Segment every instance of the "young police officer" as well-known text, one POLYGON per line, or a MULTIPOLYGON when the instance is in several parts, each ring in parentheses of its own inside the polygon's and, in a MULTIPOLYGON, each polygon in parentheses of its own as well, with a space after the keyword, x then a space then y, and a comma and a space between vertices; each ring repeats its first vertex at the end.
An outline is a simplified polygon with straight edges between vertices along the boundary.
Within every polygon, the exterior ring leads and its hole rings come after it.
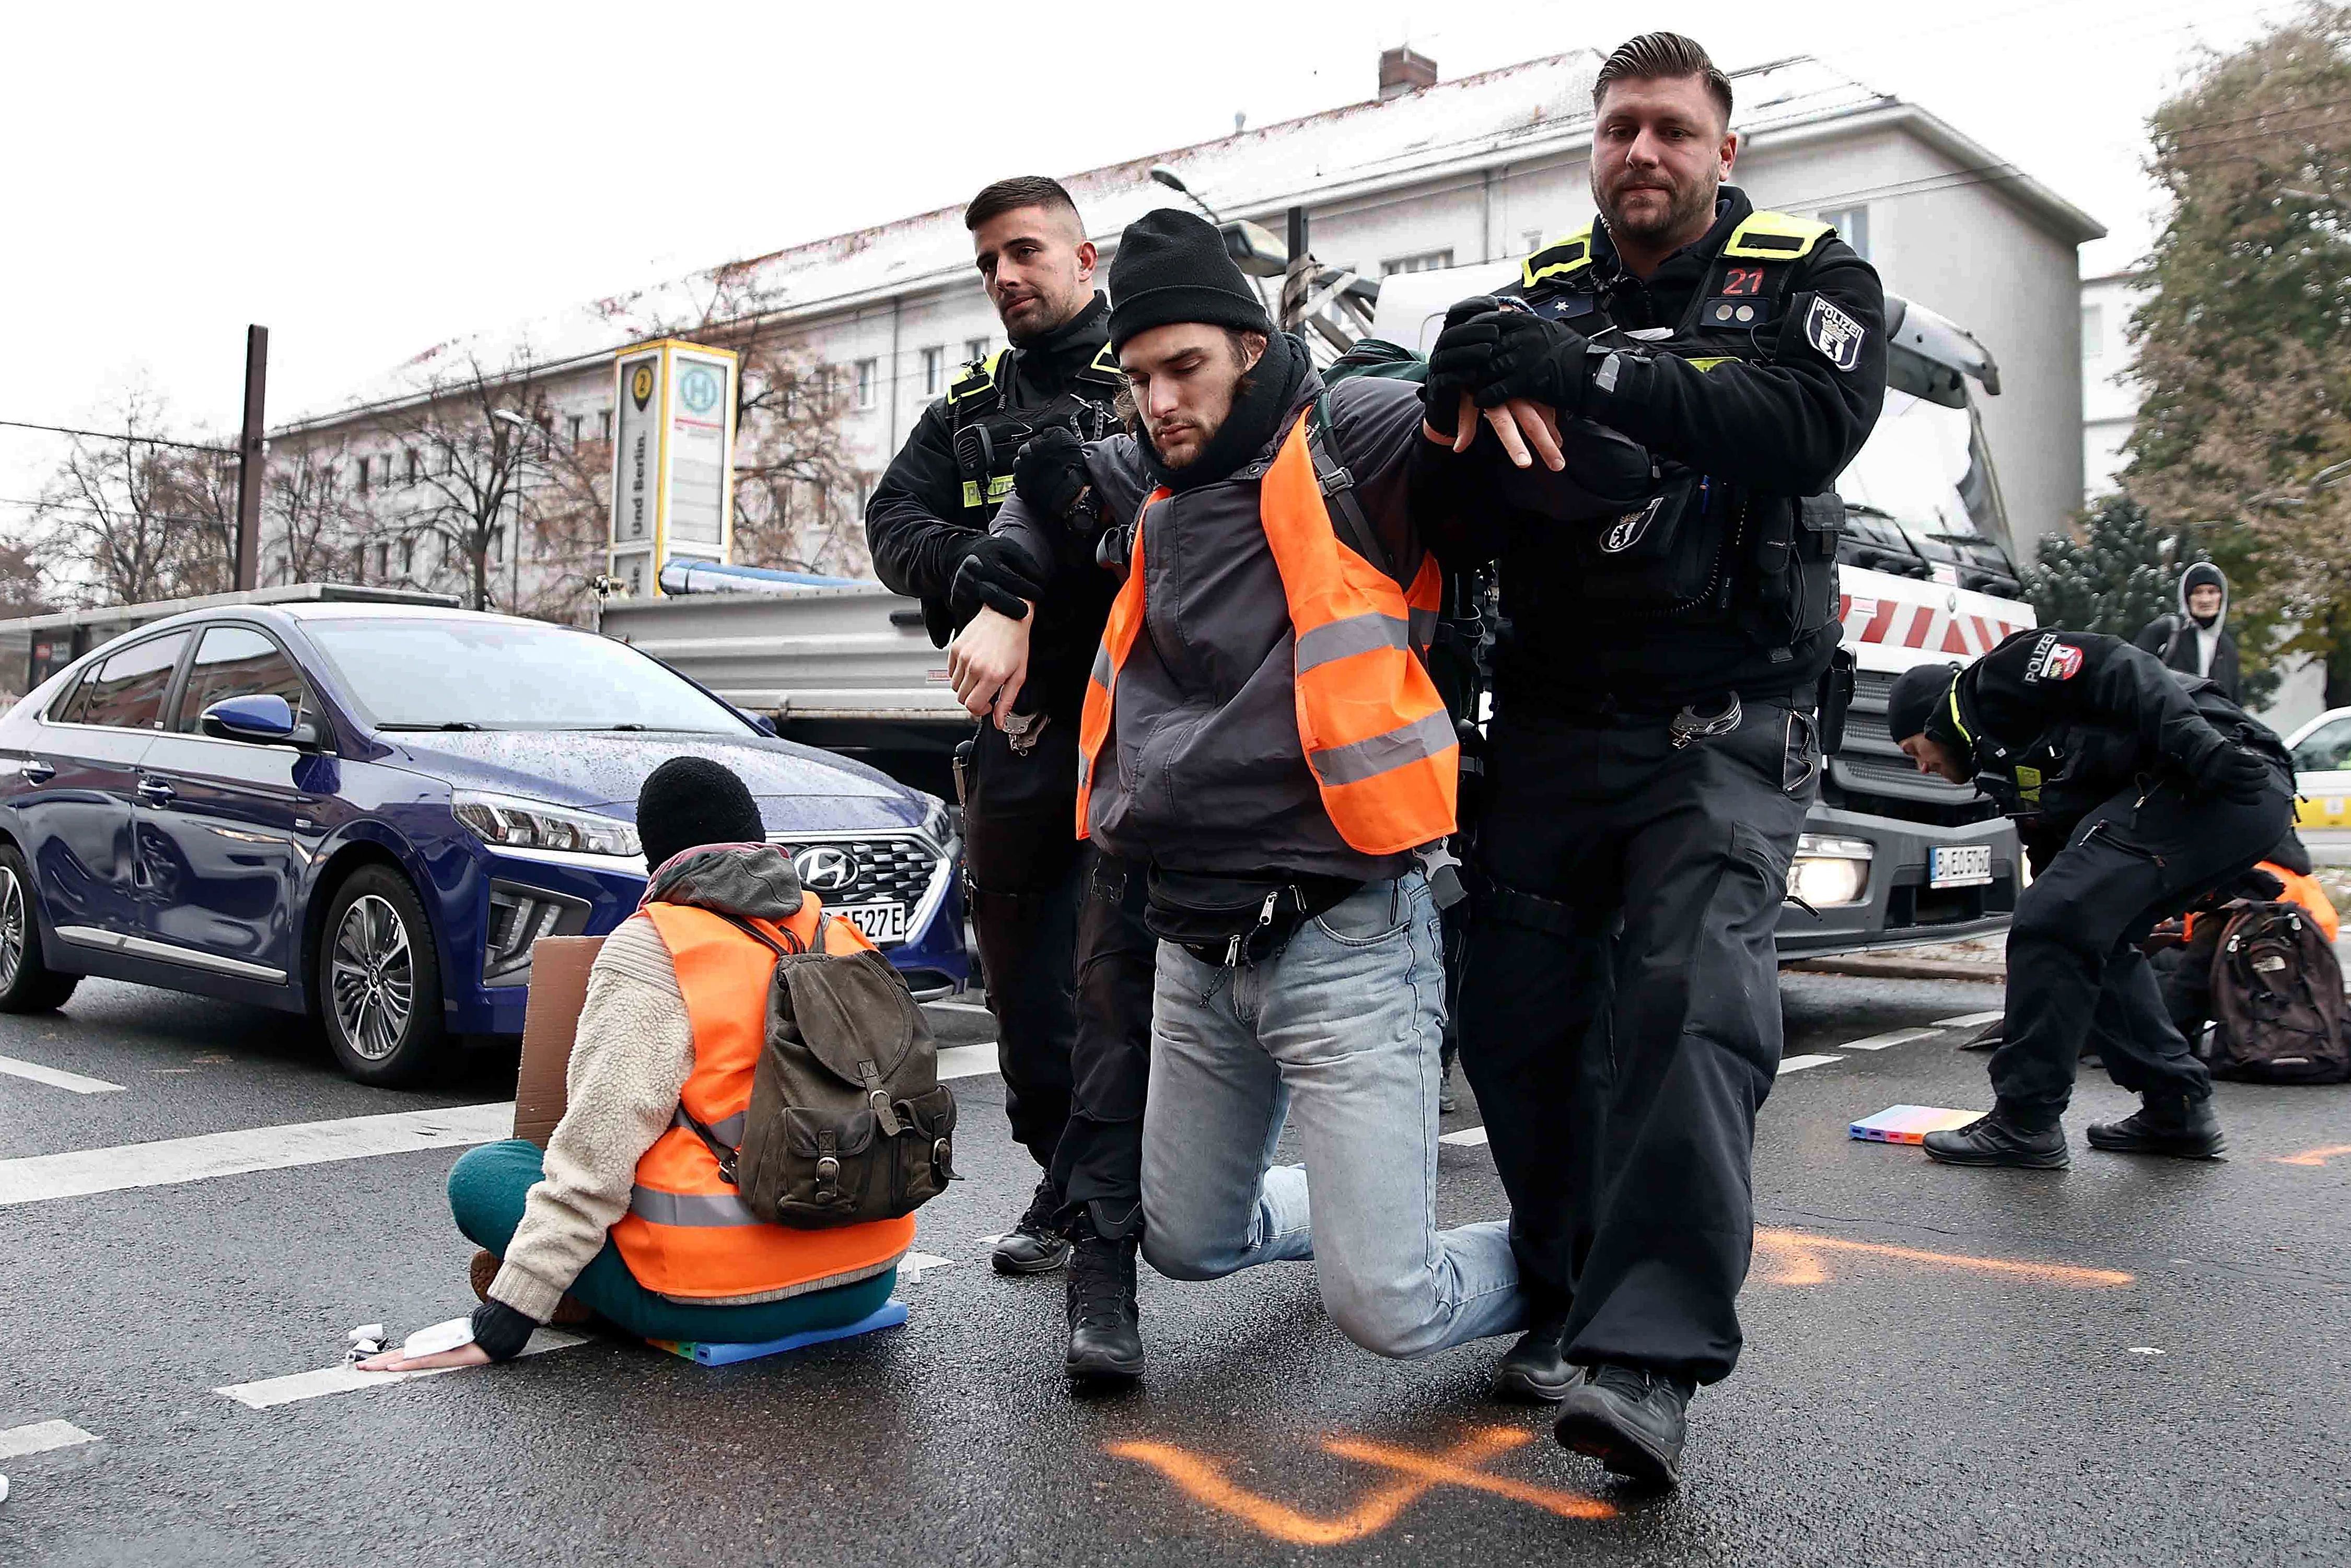
POLYGON ((1454 427, 1453 404, 1526 399, 1613 427, 1662 457, 1662 494, 1601 528, 1537 527, 1463 485, 1428 527, 1448 565, 1498 553, 1507 638, 1498 658, 1479 897, 1462 996, 1461 1051, 1507 1190, 1534 1325, 1496 1370, 1498 1394, 1563 1401, 1560 1438, 1620 1472, 1658 1483, 1676 1480, 1691 1391, 1730 1373, 1742 1341, 1733 1305, 1750 1260, 1752 1128, 1782 1051, 1774 935, 1791 856, 1820 769, 1814 704, 1838 640, 1834 549, 1844 513, 1830 486, 1869 434, 1884 397, 1883 292, 1870 267, 1822 224, 1756 209, 1727 179, 1737 152, 1729 84, 1692 40, 1656 33, 1624 44, 1597 73, 1592 183, 1601 222, 1529 259, 1518 298, 1457 308, 1430 360, 1431 425, 1454 427))
MULTIPOLYGON (((1085 1031, 1131 1035, 1135 1052, 1147 1041, 1151 954, 1138 908, 1123 915, 1115 868, 1102 875, 1071 834, 1080 706, 1112 591, 1097 570, 1035 575, 986 528, 1012 487, 1020 449, 1042 428, 1091 438, 1110 429, 1120 377, 1108 349, 1108 302, 1091 287, 1096 257, 1069 194, 1052 179, 1025 176, 988 185, 965 211, 978 269, 1012 346, 964 370, 943 401, 928 408, 875 490, 866 522, 877 574, 896 591, 920 597, 935 643, 986 605, 1034 620, 1033 666, 1017 704, 977 733, 965 802, 967 887, 999 1032, 999 1056, 1013 1134, 1046 1170, 1028 1211, 995 1248, 993 1265, 1006 1274, 1049 1272, 1071 1256, 1060 1225, 1065 1197, 1052 1162, 1072 1113, 1071 1041, 1085 1031), (1096 885, 1108 895, 1104 908, 1082 908, 1096 885)), ((1139 1124, 1141 1070, 1078 1086, 1078 1114, 1139 1124)), ((1140 1371, 1141 1343, 1113 1321, 1103 1371, 1140 1371)), ((1115 1223, 1138 1224, 1133 1192, 1073 1192, 1071 1200, 1124 1197, 1115 1223)))
POLYGON ((2282 743, 2206 680, 2172 674, 2155 655, 2111 637, 2043 629, 2016 632, 1971 666, 1920 665, 1898 676, 1889 695, 1888 727, 1921 770, 1979 788, 2017 821, 2035 879, 2020 895, 2007 946, 2009 977, 2002 1042, 1990 1061, 1995 1109, 1964 1129, 1928 1134, 1925 1151, 1945 1163, 2055 1168, 2070 1164, 2062 1122, 2083 1044, 2093 1035, 2111 1077, 2143 1098, 2143 1109, 2121 1122, 2089 1127, 2092 1146, 2119 1151, 2211 1158, 2223 1147, 2209 1073, 2168 1017, 2140 944, 2157 922, 2252 868, 2276 846, 2291 821, 2292 768, 2282 743))

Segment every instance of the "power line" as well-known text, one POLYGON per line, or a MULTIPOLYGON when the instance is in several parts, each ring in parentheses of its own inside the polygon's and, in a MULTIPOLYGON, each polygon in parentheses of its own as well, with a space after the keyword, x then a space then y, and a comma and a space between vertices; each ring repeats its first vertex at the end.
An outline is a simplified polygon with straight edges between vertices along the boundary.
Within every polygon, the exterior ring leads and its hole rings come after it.
POLYGON ((37 511, 68 510, 100 516, 131 516, 153 520, 204 526, 234 527, 234 518, 210 517, 158 513, 128 507, 111 509, 77 503, 0 497, 0 506, 20 507, 37 511))
POLYGON ((87 437, 112 442, 119 441, 178 448, 230 456, 240 455, 235 449, 139 435, 125 432, 102 432, 0 419, 0 426, 87 437))

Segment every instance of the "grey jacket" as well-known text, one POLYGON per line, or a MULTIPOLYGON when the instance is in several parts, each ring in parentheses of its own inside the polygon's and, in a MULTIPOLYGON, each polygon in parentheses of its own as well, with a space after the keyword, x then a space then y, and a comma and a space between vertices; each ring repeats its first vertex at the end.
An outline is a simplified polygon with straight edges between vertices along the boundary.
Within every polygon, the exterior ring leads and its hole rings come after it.
MULTIPOLYGON (((1399 875, 1407 857, 1364 855, 1345 844, 1325 811, 1298 736, 1293 691, 1293 639, 1284 591, 1258 512, 1260 480, 1299 415, 1323 390, 1320 376, 1308 372, 1271 441, 1232 476, 1171 497, 1153 508, 1144 528, 1145 622, 1118 680, 1112 737, 1096 766, 1089 830, 1105 852, 1184 872, 1238 876, 1271 873, 1368 881, 1399 875)), ((1401 381, 1358 379, 1328 391, 1334 443, 1365 515, 1398 562, 1416 562, 1420 552, 1406 510, 1407 471, 1422 423, 1419 387, 1401 381)), ((1087 449, 1095 491, 1115 516, 1129 517, 1152 486, 1133 436, 1115 435, 1087 449)), ((993 531, 1017 543, 1043 570, 1068 546, 1061 529, 1037 520, 1016 495, 997 517, 993 531)))

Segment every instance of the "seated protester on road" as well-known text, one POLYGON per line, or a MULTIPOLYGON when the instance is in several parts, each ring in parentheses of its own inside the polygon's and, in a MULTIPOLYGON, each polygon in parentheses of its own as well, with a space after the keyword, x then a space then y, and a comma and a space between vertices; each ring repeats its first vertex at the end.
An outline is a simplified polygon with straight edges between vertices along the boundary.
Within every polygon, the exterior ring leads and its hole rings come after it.
POLYGON ((2291 829, 2240 885, 2223 887, 2188 915, 2179 935, 2181 944, 2152 955, 2167 1014, 2199 1055, 2210 1055, 2201 1047, 2205 1030, 2212 1020, 2211 979, 2214 959, 2232 913, 2243 901, 2271 899, 2295 904, 2311 915, 2326 942, 2333 945, 2339 934, 2339 915, 2314 873, 2314 865, 2299 835, 2291 829), (2271 894, 2263 878, 2277 883, 2277 891, 2271 894))
MULTIPOLYGON (((1161 209, 1127 228, 1113 262, 1111 332, 1141 428, 1073 452, 1086 486, 1020 487, 993 525, 1041 574, 1067 559, 1097 559, 1100 512, 1134 528, 1107 552, 1131 567, 1113 609, 1081 720, 1079 832, 1149 873, 1148 923, 1160 939, 1142 1149, 1143 1253, 1164 1276, 1197 1281, 1280 1260, 1314 1260, 1323 1301, 1343 1333, 1378 1354, 1411 1358, 1521 1326, 1517 1272, 1504 1223, 1436 1228, 1437 1108, 1445 1005, 1437 906, 1414 852, 1453 831, 1458 747, 1451 721, 1408 643, 1436 608, 1437 570, 1417 546, 1405 501, 1424 441, 1418 386, 1364 378, 1324 389, 1301 340, 1278 332, 1208 224, 1161 209), (1272 1165, 1285 1118, 1297 1128, 1304 1166, 1272 1165), (1070 494, 1063 516, 1046 515, 1031 495, 1070 494)), ((950 656, 959 694, 977 710, 1024 675, 1026 621, 1012 596, 973 620, 950 656)), ((1611 436, 1603 444, 1635 493, 1647 481, 1646 454, 1611 436)))
POLYGON ((2085 1045, 2095 1047, 2116 1082, 2142 1095, 2142 1109, 2125 1120, 2087 1129, 2095 1148, 2209 1158, 2223 1148, 2209 1073, 2167 1013, 2141 945, 2158 922, 2244 873, 2275 848, 2291 821, 2292 765, 2279 739, 2205 681, 2176 676, 2151 654, 2115 638, 2049 628, 2016 632, 1970 666, 1921 665, 1898 676, 1889 695, 1888 728, 1922 771, 1976 785, 2016 821, 2035 880, 2020 894, 2007 944, 2008 986, 2001 1043, 1990 1061, 1995 1108, 1967 1128, 1928 1134, 1925 1151, 1946 1163, 2055 1168, 2071 1163, 2061 1120, 2085 1045))
MULTIPOLYGON (((749 920, 812 946, 823 916, 820 900, 803 891, 787 853, 765 842, 758 810, 741 779, 716 762, 686 756, 662 764, 642 787, 636 821, 653 873, 641 910, 607 937, 595 960, 567 1072, 567 1104, 544 1153, 520 1139, 475 1147, 458 1159, 447 1184, 458 1229, 503 1262, 484 1286, 488 1260, 477 1258, 474 1343, 413 1361, 390 1354, 360 1364, 366 1370, 404 1370, 510 1359, 560 1307, 579 1306, 637 1338, 755 1344, 858 1322, 886 1302, 915 1229, 914 1217, 808 1231, 757 1221, 718 1174, 716 1161, 679 1113, 688 1100, 723 1137, 726 1118, 747 1106, 774 961, 771 949, 731 923, 749 920)), ((845 922, 832 916, 826 946, 871 946, 845 922)))

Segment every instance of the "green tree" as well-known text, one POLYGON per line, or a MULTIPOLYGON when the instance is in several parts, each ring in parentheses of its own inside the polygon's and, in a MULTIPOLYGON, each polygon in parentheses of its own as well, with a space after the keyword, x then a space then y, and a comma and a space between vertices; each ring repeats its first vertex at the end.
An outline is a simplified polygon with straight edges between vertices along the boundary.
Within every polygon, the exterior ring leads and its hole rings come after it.
POLYGON ((2085 518, 2079 539, 2062 532, 2046 534, 2037 542, 2035 560, 2023 570, 2025 593, 2042 624, 2133 639, 2154 619, 2176 611, 2178 574, 2189 565, 2210 558, 2185 535, 2166 532, 2152 525, 2146 508, 2122 495, 2109 497, 2085 518))
POLYGON ((2326 660, 2329 704, 2351 703, 2351 486, 2332 486, 2330 468, 2351 460, 2351 7, 2313 4, 2263 38, 2231 55, 2213 55, 2153 118, 2150 168, 2173 206, 2147 266, 2153 292, 2131 322, 2144 397, 2129 444, 2124 485, 2162 531, 2202 543, 2232 580, 2231 617, 2251 692, 2274 685, 2272 665, 2284 653, 2311 653, 2326 660))

